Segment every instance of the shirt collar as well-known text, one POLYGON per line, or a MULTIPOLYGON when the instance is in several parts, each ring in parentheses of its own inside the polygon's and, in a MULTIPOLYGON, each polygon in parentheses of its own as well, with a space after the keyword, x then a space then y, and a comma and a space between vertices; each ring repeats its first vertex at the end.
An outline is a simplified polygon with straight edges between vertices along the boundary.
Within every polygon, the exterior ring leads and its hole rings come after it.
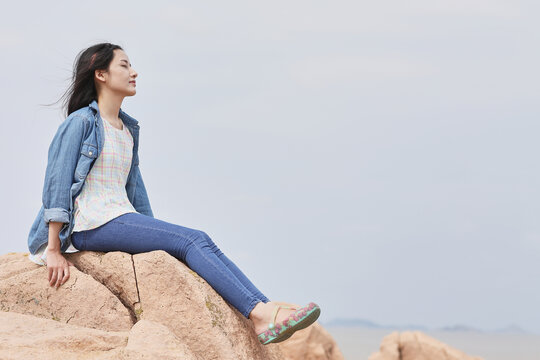
MULTIPOLYGON (((126 113, 120 107, 119 116, 123 121, 126 125, 132 126, 135 127, 139 127, 138 125, 138 121, 126 113)), ((89 105, 90 108, 94 109, 97 114, 99 110, 99 109, 97 101, 94 99, 89 105)))

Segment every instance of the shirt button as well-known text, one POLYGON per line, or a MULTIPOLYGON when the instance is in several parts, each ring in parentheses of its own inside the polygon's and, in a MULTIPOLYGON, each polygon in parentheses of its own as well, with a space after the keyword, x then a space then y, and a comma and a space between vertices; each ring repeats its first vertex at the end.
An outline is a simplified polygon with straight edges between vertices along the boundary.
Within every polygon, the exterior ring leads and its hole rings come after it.
POLYGON ((91 152, 90 150, 89 155, 92 155, 92 151, 91 152))

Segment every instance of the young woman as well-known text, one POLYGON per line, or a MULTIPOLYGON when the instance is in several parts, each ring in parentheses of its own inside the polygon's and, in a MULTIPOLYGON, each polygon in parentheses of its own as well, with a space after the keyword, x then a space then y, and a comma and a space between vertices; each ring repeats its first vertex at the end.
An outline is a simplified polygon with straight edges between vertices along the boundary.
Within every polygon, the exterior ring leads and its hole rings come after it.
POLYGON ((138 145, 140 128, 137 121, 121 109, 123 98, 136 94, 137 73, 133 68, 126 53, 120 46, 102 42, 81 51, 76 58, 72 85, 64 95, 68 95, 66 120, 60 125, 49 148, 48 159, 43 191, 43 204, 31 228, 28 241, 31 261, 47 266, 49 285, 57 287, 69 280, 69 266, 74 265, 65 259, 62 252, 91 251, 121 251, 133 254, 162 249, 180 260, 200 275, 228 302, 247 318, 253 321, 256 334, 262 344, 276 343, 285 340, 296 331, 312 324, 320 315, 320 308, 312 302, 303 307, 271 301, 256 288, 234 263, 225 256, 205 232, 170 223, 154 218, 139 166, 138 145))

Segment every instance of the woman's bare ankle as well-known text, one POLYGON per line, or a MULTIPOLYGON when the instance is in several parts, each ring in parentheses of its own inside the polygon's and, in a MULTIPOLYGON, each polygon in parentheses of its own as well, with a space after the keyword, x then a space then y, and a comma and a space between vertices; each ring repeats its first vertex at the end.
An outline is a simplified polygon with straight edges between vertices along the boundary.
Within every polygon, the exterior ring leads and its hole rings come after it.
POLYGON ((258 302, 252 310, 249 315, 249 319, 250 319, 255 322, 255 321, 259 321, 263 319, 265 314, 265 312, 266 304, 261 301, 262 302, 258 302))
POLYGON ((282 321, 287 318, 287 317, 296 310, 287 308, 287 306, 298 307, 294 304, 284 302, 274 301, 270 301, 267 303, 259 302, 252 310, 248 317, 253 321, 256 333, 259 333, 267 329, 270 322, 274 322, 274 319, 272 319, 272 314, 275 309, 276 305, 285 305, 279 311, 276 315, 275 323, 278 323, 282 321))

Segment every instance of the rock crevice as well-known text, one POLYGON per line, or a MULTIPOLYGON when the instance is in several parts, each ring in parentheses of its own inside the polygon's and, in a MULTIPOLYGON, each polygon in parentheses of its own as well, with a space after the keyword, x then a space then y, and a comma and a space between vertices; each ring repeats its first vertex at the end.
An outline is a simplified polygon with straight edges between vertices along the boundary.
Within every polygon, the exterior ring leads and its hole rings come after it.
POLYGON ((139 302, 138 291, 134 292, 130 295, 129 287, 131 283, 136 288, 135 271, 131 254, 119 252, 104 253, 87 251, 84 257, 81 256, 83 252, 69 253, 64 256, 71 261, 78 270, 87 274, 106 287, 119 301, 126 309, 129 314, 132 324, 135 324, 138 320, 136 306, 139 302), (133 280, 129 278, 133 275, 133 280))
POLYGON ((138 285, 137 281, 137 277, 136 270, 133 258, 133 255, 130 256, 131 260, 133 269, 133 273, 134 277, 135 285, 137 293, 137 302, 135 303, 140 303, 140 297, 138 285))

